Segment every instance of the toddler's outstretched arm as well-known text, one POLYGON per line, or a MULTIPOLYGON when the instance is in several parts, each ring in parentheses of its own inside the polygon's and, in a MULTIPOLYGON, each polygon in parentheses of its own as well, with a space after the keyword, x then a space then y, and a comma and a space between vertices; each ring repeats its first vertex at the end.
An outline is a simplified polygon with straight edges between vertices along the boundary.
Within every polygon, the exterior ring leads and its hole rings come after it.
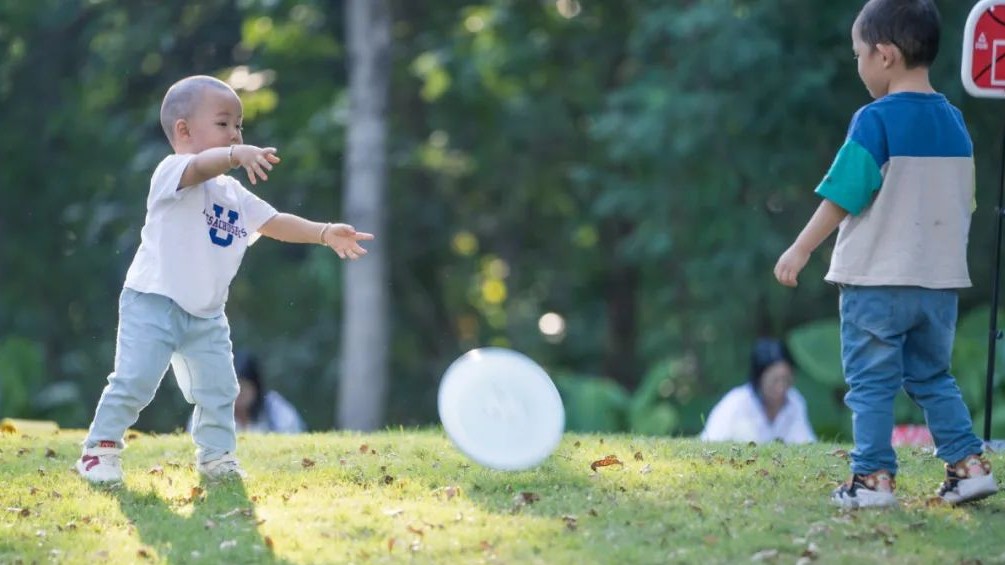
POLYGON ((179 189, 199 184, 239 166, 245 169, 252 184, 256 184, 256 176, 264 180, 268 179, 266 171, 271 171, 274 164, 279 163, 280 159, 276 154, 276 148, 271 147, 261 148, 250 145, 233 145, 226 147, 216 147, 205 150, 199 153, 190 161, 182 175, 179 184, 179 189))
POLYGON ((316 243, 328 246, 338 254, 341 259, 358 259, 368 252, 359 245, 358 241, 371 240, 375 237, 371 234, 357 231, 351 225, 340 223, 325 223, 313 222, 292 214, 284 213, 279 213, 268 221, 259 229, 259 233, 276 240, 293 243, 316 243))
POLYGON ((847 211, 825 198, 795 241, 780 257, 774 269, 774 274, 779 282, 786 286, 794 287, 798 285, 797 277, 808 261, 811 254, 838 226, 844 218, 848 215, 847 211))

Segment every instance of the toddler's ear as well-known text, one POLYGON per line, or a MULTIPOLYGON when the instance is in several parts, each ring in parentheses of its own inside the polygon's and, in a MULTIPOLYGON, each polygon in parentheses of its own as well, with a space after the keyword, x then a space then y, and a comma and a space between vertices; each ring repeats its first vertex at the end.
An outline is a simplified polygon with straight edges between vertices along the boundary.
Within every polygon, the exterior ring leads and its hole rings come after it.
POLYGON ((187 138, 190 134, 189 128, 185 119, 179 118, 174 124, 173 132, 175 141, 176 140, 187 138))

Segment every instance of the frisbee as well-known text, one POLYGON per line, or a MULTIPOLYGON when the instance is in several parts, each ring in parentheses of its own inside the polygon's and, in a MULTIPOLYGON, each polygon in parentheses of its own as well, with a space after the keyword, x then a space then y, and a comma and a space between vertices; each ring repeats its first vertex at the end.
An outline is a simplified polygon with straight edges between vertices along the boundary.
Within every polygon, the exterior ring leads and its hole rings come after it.
POLYGON ((438 389, 438 412, 445 431, 458 450, 480 465, 497 470, 523 470, 537 466, 551 454, 561 439, 564 430, 565 416, 561 397, 545 370, 525 355, 505 348, 489 347, 470 351, 453 362, 444 373, 438 389))

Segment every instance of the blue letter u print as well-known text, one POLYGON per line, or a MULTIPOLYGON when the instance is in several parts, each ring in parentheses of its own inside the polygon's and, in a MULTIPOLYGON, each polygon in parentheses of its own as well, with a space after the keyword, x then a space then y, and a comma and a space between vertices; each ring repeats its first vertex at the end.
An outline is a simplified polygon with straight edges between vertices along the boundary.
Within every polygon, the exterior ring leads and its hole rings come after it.
MULTIPOLYGON (((213 243, 222 247, 226 247, 232 244, 234 237, 232 233, 227 233, 226 237, 222 238, 218 236, 218 231, 216 227, 212 227, 209 231, 210 238, 213 243)), ((227 220, 230 225, 234 225, 236 222, 239 216, 238 212, 231 210, 227 210, 227 220)), ((222 206, 213 203, 213 208, 214 216, 218 219, 220 219, 224 210, 222 206)))

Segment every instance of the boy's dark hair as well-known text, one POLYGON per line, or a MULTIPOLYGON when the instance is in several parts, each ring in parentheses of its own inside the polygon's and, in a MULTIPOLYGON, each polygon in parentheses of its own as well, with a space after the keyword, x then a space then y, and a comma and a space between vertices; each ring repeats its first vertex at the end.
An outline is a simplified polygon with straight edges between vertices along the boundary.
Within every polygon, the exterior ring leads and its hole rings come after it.
POLYGON ((933 0, 870 0, 861 10, 855 24, 862 40, 872 48, 878 44, 893 44, 902 52, 906 68, 930 67, 937 57, 940 41, 941 19, 933 0))
POLYGON ((785 343, 777 339, 763 337, 756 340, 751 350, 749 379, 755 390, 760 394, 761 381, 765 370, 776 362, 785 361, 795 370, 795 363, 785 343))

